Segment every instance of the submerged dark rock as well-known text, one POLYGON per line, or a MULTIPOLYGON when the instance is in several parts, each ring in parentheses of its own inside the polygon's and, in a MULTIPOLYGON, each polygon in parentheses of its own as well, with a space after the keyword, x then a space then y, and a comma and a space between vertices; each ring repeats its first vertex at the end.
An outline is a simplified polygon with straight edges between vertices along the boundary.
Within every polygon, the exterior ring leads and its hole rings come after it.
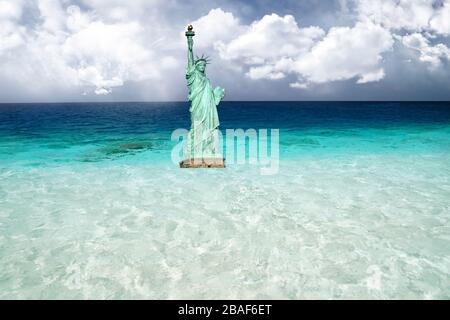
POLYGON ((132 142, 125 142, 117 143, 99 148, 97 152, 86 155, 81 161, 86 162, 94 162, 103 160, 108 159, 113 159, 121 157, 126 155, 130 155, 145 151, 153 148, 152 142, 148 141, 134 141, 132 142))
POLYGON ((149 141, 145 141, 141 142, 129 142, 116 144, 111 146, 107 146, 100 149, 100 152, 109 155, 117 155, 124 154, 133 153, 146 150, 148 149, 152 149, 152 143, 149 141))

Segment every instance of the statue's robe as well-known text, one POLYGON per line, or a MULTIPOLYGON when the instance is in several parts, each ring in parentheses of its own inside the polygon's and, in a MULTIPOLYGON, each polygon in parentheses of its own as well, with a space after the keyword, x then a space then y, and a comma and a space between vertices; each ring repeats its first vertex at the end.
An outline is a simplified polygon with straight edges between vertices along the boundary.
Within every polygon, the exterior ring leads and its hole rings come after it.
POLYGON ((189 93, 188 99, 192 102, 189 110, 191 115, 191 129, 189 133, 187 144, 187 157, 192 158, 212 158, 221 156, 221 150, 219 150, 218 135, 219 120, 216 106, 218 105, 221 99, 219 94, 220 88, 213 89, 209 80, 204 73, 197 70, 194 65, 188 66, 186 76, 189 93))

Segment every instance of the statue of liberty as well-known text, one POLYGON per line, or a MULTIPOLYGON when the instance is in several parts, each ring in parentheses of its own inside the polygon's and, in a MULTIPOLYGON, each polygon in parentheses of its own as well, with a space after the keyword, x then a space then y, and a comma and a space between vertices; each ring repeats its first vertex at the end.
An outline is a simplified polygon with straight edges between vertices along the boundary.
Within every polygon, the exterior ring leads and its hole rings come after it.
POLYGON ((224 167, 224 161, 219 141, 219 119, 217 110, 217 106, 223 98, 225 94, 225 90, 219 87, 213 88, 208 78, 206 77, 205 70, 208 63, 208 58, 203 56, 194 58, 193 51, 193 38, 195 34, 192 25, 189 25, 186 34, 188 46, 188 62, 186 76, 189 92, 188 99, 191 103, 190 109, 191 121, 191 127, 188 135, 187 146, 185 153, 185 160, 180 163, 180 167, 224 167))

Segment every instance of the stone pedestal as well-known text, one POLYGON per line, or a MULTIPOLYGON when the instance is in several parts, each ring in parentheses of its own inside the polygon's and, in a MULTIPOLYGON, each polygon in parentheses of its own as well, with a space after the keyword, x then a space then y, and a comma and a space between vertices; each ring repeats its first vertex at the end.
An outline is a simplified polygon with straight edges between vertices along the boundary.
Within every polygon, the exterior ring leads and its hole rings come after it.
POLYGON ((180 168, 225 168, 225 159, 223 158, 194 158, 192 159, 187 159, 180 162, 180 168))

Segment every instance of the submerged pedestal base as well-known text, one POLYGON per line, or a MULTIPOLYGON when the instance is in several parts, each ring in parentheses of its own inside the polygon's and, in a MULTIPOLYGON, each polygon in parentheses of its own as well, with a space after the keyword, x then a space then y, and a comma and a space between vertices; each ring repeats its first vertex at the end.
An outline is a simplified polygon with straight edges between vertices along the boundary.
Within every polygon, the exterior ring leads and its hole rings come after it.
POLYGON ((225 159, 223 158, 194 158, 192 159, 188 159, 184 160, 179 163, 181 169, 182 168, 225 168, 225 159))

